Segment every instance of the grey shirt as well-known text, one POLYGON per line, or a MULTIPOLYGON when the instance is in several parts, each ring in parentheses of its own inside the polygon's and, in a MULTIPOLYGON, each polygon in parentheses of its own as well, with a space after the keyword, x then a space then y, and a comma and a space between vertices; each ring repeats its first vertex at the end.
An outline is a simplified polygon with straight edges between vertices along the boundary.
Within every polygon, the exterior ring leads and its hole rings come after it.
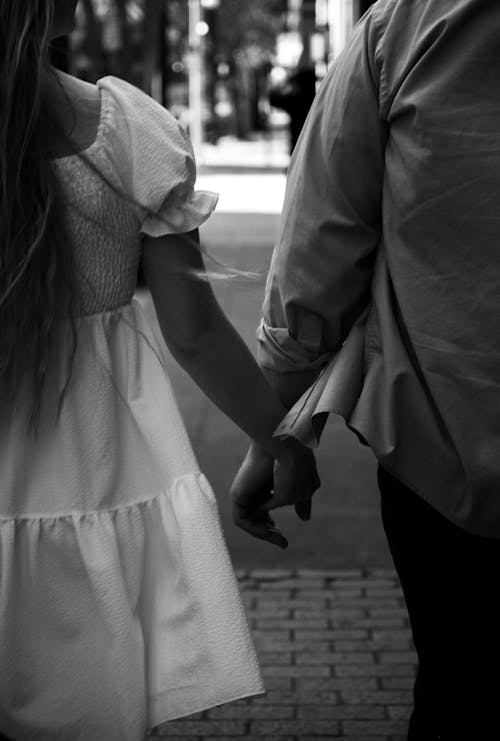
POLYGON ((457 525, 481 535, 500 537, 500 7, 498 0, 378 0, 358 24, 350 42, 323 82, 291 162, 283 213, 268 280, 262 322, 258 331, 260 364, 278 374, 319 369, 344 345, 357 319, 362 315, 363 338, 361 354, 352 357, 352 378, 362 378, 343 413, 349 425, 367 442, 383 465, 457 525))

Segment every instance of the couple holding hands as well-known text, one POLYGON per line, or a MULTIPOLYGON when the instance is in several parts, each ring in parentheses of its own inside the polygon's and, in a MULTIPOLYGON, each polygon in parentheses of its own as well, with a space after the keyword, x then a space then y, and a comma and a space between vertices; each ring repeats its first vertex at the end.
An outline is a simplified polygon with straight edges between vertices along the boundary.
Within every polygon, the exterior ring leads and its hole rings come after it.
POLYGON ((270 515, 276 507, 291 505, 302 520, 311 518, 311 498, 320 485, 313 453, 328 413, 338 414, 377 457, 383 523, 408 607, 419 662, 410 740, 493 738, 498 732, 499 610, 493 588, 500 570, 499 343, 500 276, 498 198, 500 187, 499 5, 491 0, 378 0, 366 13, 320 87, 291 162, 282 219, 268 277, 256 361, 214 299, 197 233, 216 205, 215 194, 195 190, 195 163, 188 136, 168 112, 128 82, 108 75, 93 85, 54 70, 48 60, 50 39, 72 31, 77 0, 4 0, 0 8, 0 175, 0 387, 2 402, 0 425, 0 733, 15 741, 137 741, 161 722, 265 691, 222 533, 213 492, 195 460, 165 369, 165 346, 213 402, 250 436, 250 447, 232 485, 235 522, 247 532, 282 548, 288 545, 270 515), (141 260, 163 337, 156 336, 134 295, 141 260))

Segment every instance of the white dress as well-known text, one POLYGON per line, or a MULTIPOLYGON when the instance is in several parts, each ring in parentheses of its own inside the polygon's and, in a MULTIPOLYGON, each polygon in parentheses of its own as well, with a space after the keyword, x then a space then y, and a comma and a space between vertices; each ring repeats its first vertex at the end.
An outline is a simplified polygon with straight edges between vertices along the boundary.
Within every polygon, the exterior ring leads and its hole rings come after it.
MULTIPOLYGON (((165 369, 163 340, 155 335, 134 296, 142 232, 153 236, 196 229, 214 210, 216 195, 194 191, 195 169, 191 146, 180 126, 163 108, 130 84, 110 76, 99 81, 102 105, 97 141, 83 154, 54 161, 65 193, 64 212, 75 254, 84 307, 76 321, 78 342, 72 379, 56 426, 49 404, 45 406, 38 438, 27 437, 22 421, 0 419, 0 732, 17 741, 142 741, 147 730, 162 722, 240 698, 263 693, 263 687, 238 588, 224 542, 214 496, 195 459, 165 369), (124 193, 118 196, 85 159, 124 193), (155 212, 150 215, 126 196, 155 212)), ((49 381, 60 389, 65 380, 63 360, 49 381)), ((59 320, 60 335, 71 341, 70 322, 59 320)))

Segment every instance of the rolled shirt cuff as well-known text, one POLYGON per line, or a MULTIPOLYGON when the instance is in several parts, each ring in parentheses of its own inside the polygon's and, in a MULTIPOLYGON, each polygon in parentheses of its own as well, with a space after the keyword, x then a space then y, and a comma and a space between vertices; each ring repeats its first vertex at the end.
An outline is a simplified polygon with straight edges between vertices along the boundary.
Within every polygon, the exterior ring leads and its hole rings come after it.
POLYGON ((291 373, 304 372, 321 369, 332 357, 332 352, 320 353, 313 346, 302 343, 291 336, 288 328, 271 327, 263 318, 256 333, 258 343, 257 348, 257 358, 260 365, 278 373, 291 373))

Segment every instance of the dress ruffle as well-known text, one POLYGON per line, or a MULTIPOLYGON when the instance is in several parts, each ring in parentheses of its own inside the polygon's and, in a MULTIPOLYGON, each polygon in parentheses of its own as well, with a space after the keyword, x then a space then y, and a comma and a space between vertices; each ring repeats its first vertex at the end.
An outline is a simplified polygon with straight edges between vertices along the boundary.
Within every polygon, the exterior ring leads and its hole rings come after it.
POLYGON ((148 216, 144 221, 141 228, 141 232, 153 237, 158 237, 173 233, 184 233, 192 231, 200 227, 209 217, 217 205, 219 195, 212 192, 191 190, 185 199, 180 200, 169 197, 158 214, 148 216))
POLYGON ((167 491, 145 501, 112 510, 55 517, 29 517, 0 521, 2 564, 2 587, 0 598, 3 640, 0 644, 0 716, 3 732, 25 741, 142 741, 146 728, 238 698, 261 693, 263 689, 236 582, 226 551, 219 545, 222 538, 214 496, 203 474, 190 474, 175 480, 167 491), (24 676, 22 691, 16 677, 24 676), (81 717, 86 717, 85 729, 80 728, 81 717), (92 717, 96 727, 87 725, 92 717))
MULTIPOLYGON (((241 698, 261 694, 264 690, 239 591, 222 533, 215 498, 204 475, 199 470, 165 370, 164 349, 137 300, 119 310, 78 319, 79 347, 71 386, 57 426, 51 428, 47 419, 39 445, 22 437, 23 429, 0 428, 5 454, 0 473, 0 553, 2 577, 0 593, 0 733, 24 741, 143 741, 146 730, 162 722, 241 698)), ((65 379, 56 375, 56 386, 65 379)))

